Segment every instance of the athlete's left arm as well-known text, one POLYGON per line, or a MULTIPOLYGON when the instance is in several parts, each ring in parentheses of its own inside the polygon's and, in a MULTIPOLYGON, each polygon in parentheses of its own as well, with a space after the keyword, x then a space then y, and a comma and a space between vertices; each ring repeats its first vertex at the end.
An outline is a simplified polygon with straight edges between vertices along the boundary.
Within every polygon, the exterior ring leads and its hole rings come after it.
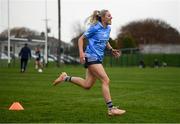
POLYGON ((109 42, 107 42, 107 46, 106 44, 107 49, 111 51, 112 55, 115 57, 120 57, 121 53, 121 51, 116 49, 113 49, 109 42))
POLYGON ((108 41, 106 46, 108 50, 112 50, 113 49, 109 42, 108 41))

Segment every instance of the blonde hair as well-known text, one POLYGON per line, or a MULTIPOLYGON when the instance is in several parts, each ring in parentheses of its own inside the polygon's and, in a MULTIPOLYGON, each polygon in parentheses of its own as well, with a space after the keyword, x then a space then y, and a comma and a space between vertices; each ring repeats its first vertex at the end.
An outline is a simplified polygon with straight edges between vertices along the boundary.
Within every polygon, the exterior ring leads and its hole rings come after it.
POLYGON ((101 17, 104 17, 106 13, 107 12, 109 11, 104 9, 100 11, 98 10, 93 11, 93 14, 92 15, 88 17, 86 21, 89 21, 89 24, 96 24, 99 20, 101 23, 101 17))

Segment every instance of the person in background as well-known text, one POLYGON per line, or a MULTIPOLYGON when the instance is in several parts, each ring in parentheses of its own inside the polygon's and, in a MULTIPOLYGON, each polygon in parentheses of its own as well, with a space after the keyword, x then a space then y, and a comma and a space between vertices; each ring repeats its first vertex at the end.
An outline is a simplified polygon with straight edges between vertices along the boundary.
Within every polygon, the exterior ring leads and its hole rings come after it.
POLYGON ((140 60, 139 64, 139 68, 145 68, 145 64, 143 60, 140 60))
POLYGON ((127 111, 119 109, 118 107, 114 106, 111 98, 109 86, 110 82, 109 76, 107 74, 102 64, 102 60, 103 62, 105 48, 109 49, 111 52, 113 56, 118 57, 120 56, 120 51, 112 48, 112 47, 108 41, 110 36, 111 27, 108 25, 111 25, 112 16, 108 10, 106 10, 96 11, 98 10, 94 11, 91 17, 90 18, 90 22, 91 24, 89 28, 79 39, 78 44, 79 48, 80 62, 85 65, 86 71, 86 75, 85 79, 84 79, 80 77, 71 76, 67 75, 64 71, 52 84, 56 85, 62 82, 71 82, 71 84, 74 84, 79 86, 85 89, 89 89, 93 86, 97 79, 101 80, 102 86, 102 93, 106 104, 108 109, 108 115, 112 116, 117 115, 121 115, 125 113, 127 111), (89 42, 84 53, 83 49, 85 40, 86 38, 89 42))
POLYGON ((28 60, 31 59, 31 49, 29 48, 27 43, 26 42, 23 48, 21 48, 19 55, 19 56, 21 59, 21 66, 20 69, 21 67, 21 72, 25 72, 27 67, 28 60))
POLYGON ((38 72, 42 72, 43 64, 42 66, 41 59, 41 53, 40 48, 36 48, 35 55, 36 55, 35 62, 35 68, 38 69, 38 72))
POLYGON ((160 66, 160 64, 157 58, 154 60, 154 68, 159 68, 160 66))

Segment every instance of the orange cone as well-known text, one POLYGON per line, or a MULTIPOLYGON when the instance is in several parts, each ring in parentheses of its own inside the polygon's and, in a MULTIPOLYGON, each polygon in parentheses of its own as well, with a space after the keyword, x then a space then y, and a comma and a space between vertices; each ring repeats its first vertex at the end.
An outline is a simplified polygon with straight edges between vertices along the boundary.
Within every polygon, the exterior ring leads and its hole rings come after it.
POLYGON ((9 110, 16 110, 16 111, 20 110, 24 110, 24 109, 20 103, 19 102, 15 102, 10 106, 9 110))

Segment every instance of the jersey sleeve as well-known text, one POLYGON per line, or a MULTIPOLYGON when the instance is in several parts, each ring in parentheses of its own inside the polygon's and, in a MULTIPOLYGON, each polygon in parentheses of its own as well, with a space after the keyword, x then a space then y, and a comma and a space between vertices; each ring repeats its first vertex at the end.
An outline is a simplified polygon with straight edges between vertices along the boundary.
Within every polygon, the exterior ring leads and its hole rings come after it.
POLYGON ((87 38, 90 38, 91 37, 95 34, 97 30, 97 26, 96 25, 92 25, 84 32, 84 36, 87 38))

